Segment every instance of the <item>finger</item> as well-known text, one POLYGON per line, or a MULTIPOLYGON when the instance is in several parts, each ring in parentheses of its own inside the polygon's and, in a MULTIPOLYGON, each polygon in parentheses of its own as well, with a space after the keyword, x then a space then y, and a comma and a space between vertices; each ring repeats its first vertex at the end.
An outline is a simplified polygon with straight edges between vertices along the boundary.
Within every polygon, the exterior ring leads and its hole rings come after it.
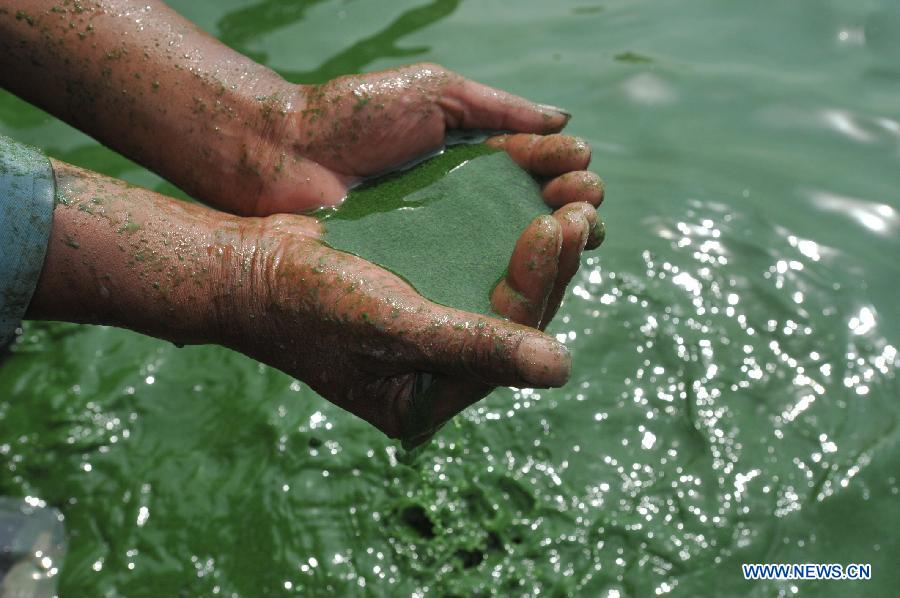
POLYGON ((536 217, 518 239, 510 260, 506 276, 493 290, 491 300, 493 309, 500 314, 518 323, 528 326, 537 327, 545 310, 547 299, 557 277, 558 261, 562 244, 562 232, 558 221, 550 215, 536 217))
POLYGON ((570 203, 583 202, 596 207, 601 204, 604 198, 604 185, 602 179, 595 173, 584 170, 568 172, 549 181, 543 188, 542 194, 546 203, 551 207, 558 208, 570 203))
POLYGON ((549 295, 543 316, 539 328, 544 329, 556 314, 569 283, 578 269, 582 252, 588 240, 593 223, 597 220, 596 210, 588 203, 574 203, 565 206, 555 212, 553 216, 559 223, 562 234, 562 244, 558 264, 558 274, 554 285, 549 295))
POLYGON ((568 135, 554 134, 545 136, 529 134, 499 135, 487 140, 487 144, 505 150, 513 160, 523 168, 538 176, 556 176, 573 171, 585 170, 590 162, 591 154, 590 146, 582 139, 568 135))
POLYGON ((605 239, 606 228, 604 221, 597 214, 596 220, 591 223, 591 227, 585 249, 590 250, 595 249, 601 245, 605 239))
MULTIPOLYGON (((361 341, 354 352, 364 369, 381 377, 411 372, 424 372, 476 378, 487 384, 522 387, 553 387, 563 385, 569 377, 570 357, 564 346, 538 330, 492 316, 477 314, 439 305, 423 297, 401 278, 356 256, 332 250, 316 243, 298 245, 295 251, 304 252, 304 259, 317 266, 313 273, 329 276, 326 280, 351 281, 352 292, 343 284, 325 284, 317 296, 318 304, 334 306, 325 316, 341 319, 351 334, 356 327, 379 340, 373 343, 361 341)), ((546 228, 554 234, 553 256, 558 255, 559 225, 552 216, 543 216, 546 228)))
POLYGON ((438 102, 445 114, 447 129, 470 129, 474 128, 504 130, 526 133, 539 133, 546 134, 560 131, 567 123, 571 116, 568 112, 552 106, 537 104, 515 95, 455 75, 443 90, 438 102))
POLYGON ((349 187, 357 181, 355 178, 338 174, 310 160, 299 160, 289 159, 258 197, 254 206, 248 210, 242 210, 245 215, 262 216, 281 213, 303 213, 319 208, 340 205, 346 197, 349 187))
POLYGON ((487 385, 542 388, 562 386, 568 380, 571 365, 568 350, 552 338, 532 328, 491 317, 477 315, 438 306, 423 299, 420 313, 427 315, 416 320, 405 336, 416 348, 416 354, 405 357, 410 361, 404 365, 416 371, 431 372, 456 377, 471 377, 487 385))

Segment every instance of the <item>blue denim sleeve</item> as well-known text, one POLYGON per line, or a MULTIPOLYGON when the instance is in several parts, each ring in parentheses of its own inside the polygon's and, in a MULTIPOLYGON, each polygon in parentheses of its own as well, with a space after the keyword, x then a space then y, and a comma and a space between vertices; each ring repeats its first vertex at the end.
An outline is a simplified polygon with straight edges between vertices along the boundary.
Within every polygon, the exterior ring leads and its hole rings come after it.
POLYGON ((55 187, 52 169, 47 157, 37 149, 17 143, 0 134, 0 347, 4 346, 11 340, 27 309, 37 284, 42 269, 50 234, 54 204, 55 187))

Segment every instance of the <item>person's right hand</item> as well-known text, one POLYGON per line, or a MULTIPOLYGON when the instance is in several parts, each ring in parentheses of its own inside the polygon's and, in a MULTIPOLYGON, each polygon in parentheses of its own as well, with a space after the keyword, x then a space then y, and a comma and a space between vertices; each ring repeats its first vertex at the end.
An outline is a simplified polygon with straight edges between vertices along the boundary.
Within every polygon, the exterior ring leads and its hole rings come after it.
POLYGON ((472 314, 431 303, 397 276, 358 257, 328 248, 320 240, 320 223, 311 218, 285 215, 253 220, 255 226, 245 230, 239 274, 242 282, 219 342, 300 379, 325 398, 369 422, 389 436, 420 442, 442 423, 498 386, 533 387, 563 386, 570 374, 570 356, 565 347, 537 329, 554 315, 569 280, 577 269, 583 248, 599 244, 596 211, 587 203, 572 203, 550 215, 536 218, 518 241, 510 261, 508 275, 495 289, 491 299, 495 310, 512 321, 472 314), (425 373, 435 375, 424 401, 413 402, 425 373))
POLYGON ((599 245, 604 230, 591 203, 573 202, 534 220, 512 248, 507 274, 490 296, 498 318, 470 314, 429 302, 396 276, 363 259, 328 248, 321 240, 321 223, 314 218, 288 215, 244 219, 166 197, 52 160, 58 200, 43 270, 29 308, 28 317, 121 326, 180 344, 221 343, 301 379, 327 399, 369 421, 390 436, 419 441, 440 424, 499 385, 523 387, 561 386, 570 375, 567 349, 539 330, 551 319, 579 263, 582 249, 599 245))
POLYGON ((57 116, 161 176, 202 202, 240 215, 266 216, 278 213, 303 213, 339 204, 356 183, 440 150, 449 131, 480 129, 514 133, 497 141, 522 167, 543 180, 548 197, 563 195, 596 204, 603 193, 598 175, 586 170, 591 150, 583 140, 560 133, 570 118, 566 112, 472 80, 434 63, 420 63, 377 72, 344 75, 318 85, 297 85, 211 38, 160 0, 109 0, 83 3, 77 10, 61 8, 57 0, 0 0, 0 46, 0 85, 57 116), (46 31, 54 31, 53 44, 46 42, 46 31), (8 16, 25 13, 29 19, 8 16))

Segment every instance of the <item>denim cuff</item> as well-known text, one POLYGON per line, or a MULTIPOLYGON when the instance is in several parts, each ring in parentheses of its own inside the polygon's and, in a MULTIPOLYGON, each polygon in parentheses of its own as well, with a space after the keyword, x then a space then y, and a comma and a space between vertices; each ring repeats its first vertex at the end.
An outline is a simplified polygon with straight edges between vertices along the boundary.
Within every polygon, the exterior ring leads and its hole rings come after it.
POLYGON ((51 230, 55 191, 53 172, 48 158, 36 148, 18 143, 0 134, 0 348, 11 341, 30 303, 42 269, 51 230))

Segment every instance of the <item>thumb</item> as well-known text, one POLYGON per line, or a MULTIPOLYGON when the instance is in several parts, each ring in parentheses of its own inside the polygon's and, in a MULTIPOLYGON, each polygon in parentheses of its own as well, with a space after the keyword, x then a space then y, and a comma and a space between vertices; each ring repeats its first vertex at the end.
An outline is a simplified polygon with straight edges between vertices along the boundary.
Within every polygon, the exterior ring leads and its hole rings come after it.
POLYGON ((523 332, 516 325, 510 325, 511 330, 502 331, 486 323, 479 335, 463 333, 444 338, 425 360, 415 366, 421 372, 416 377, 417 382, 422 382, 423 388, 413 390, 401 414, 401 434, 404 448, 409 450, 428 441, 441 425, 470 405, 485 397, 498 385, 521 387, 540 387, 561 386, 568 380, 571 368, 570 355, 565 347, 546 335, 536 331, 523 332), (422 371, 439 372, 443 374, 433 378, 422 371))
POLYGON ((540 331, 510 322, 431 305, 427 312, 431 317, 418 320, 415 330, 410 331, 418 343, 417 357, 411 365, 417 370, 461 377, 473 377, 483 384, 506 386, 543 388, 563 386, 567 381, 571 370, 571 357, 565 346, 540 331))

